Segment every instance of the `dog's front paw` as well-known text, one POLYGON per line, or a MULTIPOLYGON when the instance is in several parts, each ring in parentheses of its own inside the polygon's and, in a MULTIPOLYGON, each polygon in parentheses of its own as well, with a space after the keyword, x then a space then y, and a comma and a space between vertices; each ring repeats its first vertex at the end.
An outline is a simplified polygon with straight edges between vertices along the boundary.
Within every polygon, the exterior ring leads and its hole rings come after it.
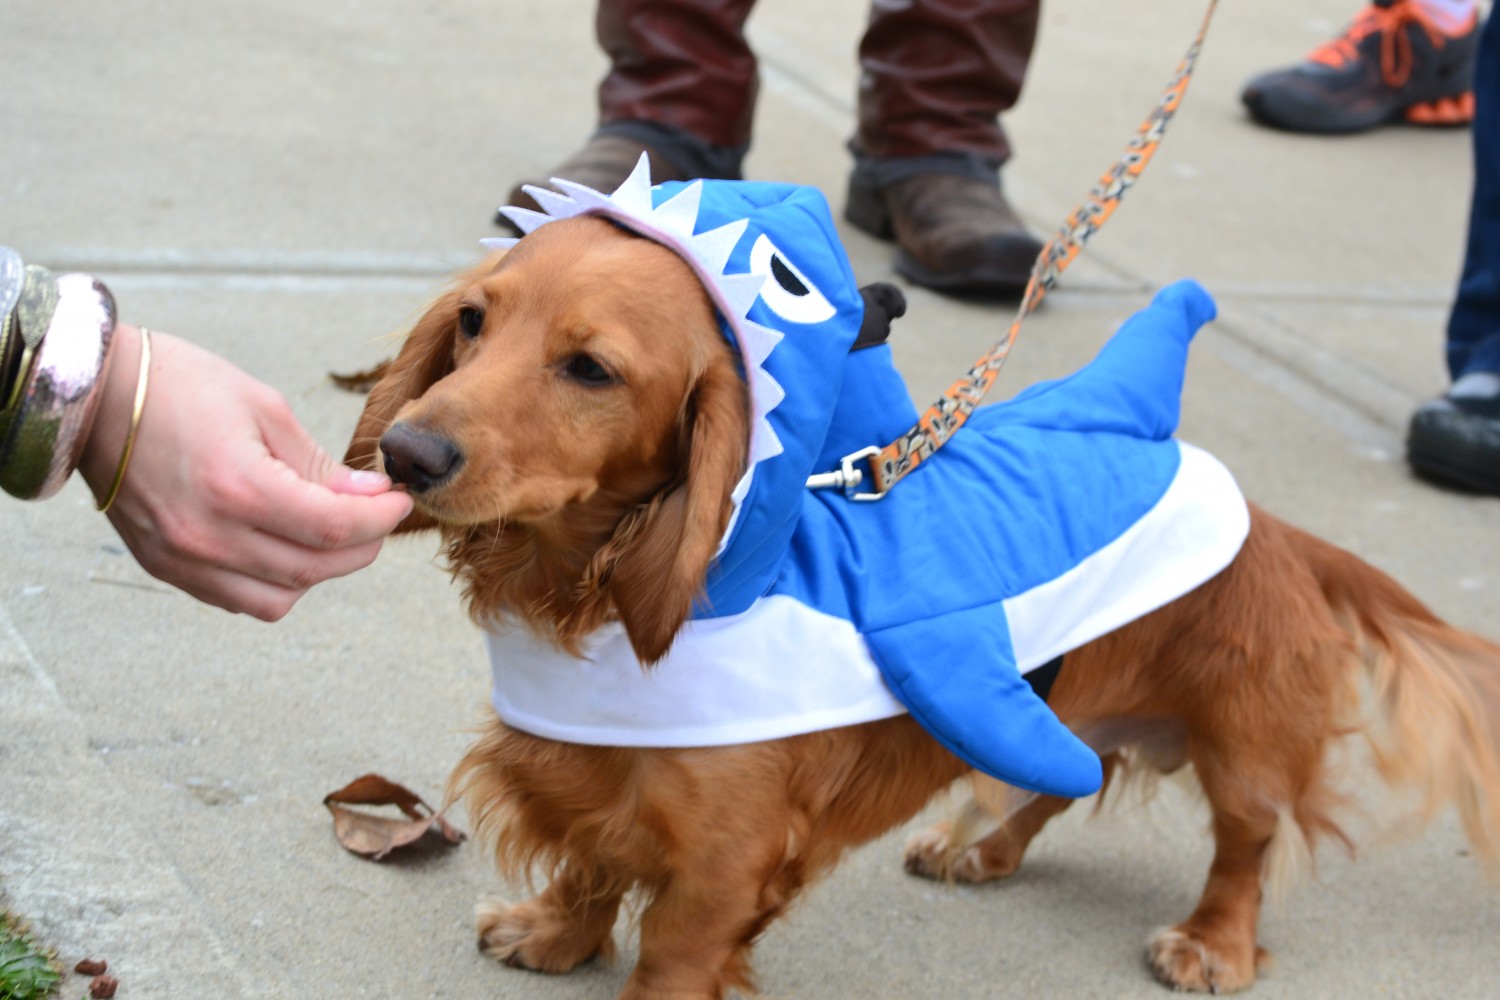
POLYGON ((565 914, 559 914, 536 899, 520 904, 512 904, 495 896, 480 901, 474 909, 479 950, 510 966, 548 973, 565 973, 597 955, 609 958, 613 953, 613 942, 607 931, 602 938, 581 928, 565 914))
POLYGON ((1154 973, 1161 982, 1178 990, 1214 993, 1228 993, 1247 989, 1254 983, 1257 973, 1271 967, 1270 952, 1253 944, 1248 948, 1215 947, 1197 934, 1179 927, 1157 930, 1148 943, 1148 957, 1154 973))

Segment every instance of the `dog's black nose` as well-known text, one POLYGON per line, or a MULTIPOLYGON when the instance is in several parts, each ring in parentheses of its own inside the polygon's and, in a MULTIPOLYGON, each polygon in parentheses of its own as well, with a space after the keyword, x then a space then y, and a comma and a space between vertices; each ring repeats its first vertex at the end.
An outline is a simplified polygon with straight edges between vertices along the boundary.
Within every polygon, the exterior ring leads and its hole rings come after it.
POLYGON ((413 492, 421 492, 443 483, 456 473, 463 460, 458 448, 448 439, 405 423, 396 423, 389 428, 379 441, 386 472, 394 482, 407 485, 413 492))

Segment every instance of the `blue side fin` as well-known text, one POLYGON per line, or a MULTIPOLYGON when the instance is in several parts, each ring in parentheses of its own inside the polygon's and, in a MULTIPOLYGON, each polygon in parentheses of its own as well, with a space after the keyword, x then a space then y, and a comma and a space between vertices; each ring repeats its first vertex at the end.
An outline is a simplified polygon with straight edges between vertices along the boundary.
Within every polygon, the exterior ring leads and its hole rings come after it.
POLYGON ((1102 765, 1098 756, 1065 726, 1016 670, 1003 607, 995 602, 868 633, 865 637, 889 687, 923 727, 956 756, 981 771, 1022 789, 1077 799, 1097 792, 1102 785, 1102 765))

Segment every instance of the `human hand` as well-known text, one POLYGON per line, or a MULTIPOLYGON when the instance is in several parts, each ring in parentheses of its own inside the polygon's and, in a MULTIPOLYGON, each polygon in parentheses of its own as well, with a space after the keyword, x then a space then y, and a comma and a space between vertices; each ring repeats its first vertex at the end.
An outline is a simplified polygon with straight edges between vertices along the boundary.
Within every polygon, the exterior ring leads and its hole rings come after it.
MULTIPOLYGON (((150 574, 212 605, 272 622, 281 618, 312 585, 362 568, 374 560, 385 537, 411 509, 411 500, 380 473, 353 471, 335 461, 311 440, 280 395, 220 357, 183 340, 153 331, 149 389, 128 470, 108 517, 136 559, 150 574)), ((121 323, 97 418, 78 467, 98 498, 106 494, 120 459, 132 412, 140 353, 140 331, 121 323)))

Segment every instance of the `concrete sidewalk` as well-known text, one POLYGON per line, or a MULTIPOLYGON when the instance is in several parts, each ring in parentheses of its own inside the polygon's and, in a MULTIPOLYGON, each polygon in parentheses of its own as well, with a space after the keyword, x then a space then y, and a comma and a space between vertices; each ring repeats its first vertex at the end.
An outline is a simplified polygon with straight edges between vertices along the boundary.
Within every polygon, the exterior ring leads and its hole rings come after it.
MULTIPOLYGON (((551 979, 499 967, 475 953, 468 910, 477 896, 501 889, 476 845, 375 866, 339 850, 320 798, 361 773, 378 770, 435 800, 484 705, 487 663, 427 538, 392 542, 373 569, 317 589, 276 627, 224 616, 145 577, 76 481, 49 504, 5 503, 0 525, 8 578, 0 589, 0 894, 71 962, 88 954, 109 959, 124 998, 529 997, 604 1000, 622 986, 635 946, 621 930, 622 962, 551 979)), ((32 261, 105 276, 128 318, 196 339, 281 389, 320 442, 340 453, 361 403, 323 378, 372 363, 476 246, 510 183, 562 159, 588 132, 601 66, 587 0, 208 4, 67 0, 11 6, 0 19, 0 239, 32 261)), ((1498 635, 1500 501, 1453 494, 1413 481, 1400 458, 1405 422, 1415 404, 1442 389, 1441 333, 1463 246, 1471 167, 1467 132, 1396 129, 1340 140, 1273 135, 1247 124, 1237 99, 1249 74, 1287 62, 1339 29, 1355 10, 1347 0, 1223 5, 1183 111, 1143 182, 1024 332, 997 394, 1075 369, 1161 283, 1192 275, 1218 296, 1222 315, 1195 344, 1182 435, 1222 456, 1254 500, 1384 567, 1451 621, 1498 635)), ((950 889, 903 875, 900 831, 856 853, 757 947, 759 981, 769 997, 1161 997, 1140 956, 1145 935, 1191 910, 1210 857, 1205 812, 1192 795, 1169 786, 1153 805, 1092 821, 1078 808, 1042 837, 1020 873, 1004 885, 950 889)), ((1500 901, 1446 818, 1419 841, 1392 846, 1370 840, 1358 865, 1328 852, 1312 883, 1262 919, 1262 941, 1279 959, 1258 997, 1487 997, 1500 977, 1500 901)), ((1202 17, 1202 0, 1131 4, 1078 0, 1050 5, 1023 101, 1006 122, 1019 154, 1005 172, 1010 197, 1038 232, 1054 228, 1121 148, 1163 87, 1202 17)), ((841 208, 863 0, 765 1, 750 23, 764 75, 751 177, 817 184, 841 208)), ((911 309, 894 334, 898 359, 920 401, 934 395, 1002 332, 1010 311, 909 290, 911 309)), ((846 230, 846 243, 861 281, 890 279, 891 247, 846 230)))

